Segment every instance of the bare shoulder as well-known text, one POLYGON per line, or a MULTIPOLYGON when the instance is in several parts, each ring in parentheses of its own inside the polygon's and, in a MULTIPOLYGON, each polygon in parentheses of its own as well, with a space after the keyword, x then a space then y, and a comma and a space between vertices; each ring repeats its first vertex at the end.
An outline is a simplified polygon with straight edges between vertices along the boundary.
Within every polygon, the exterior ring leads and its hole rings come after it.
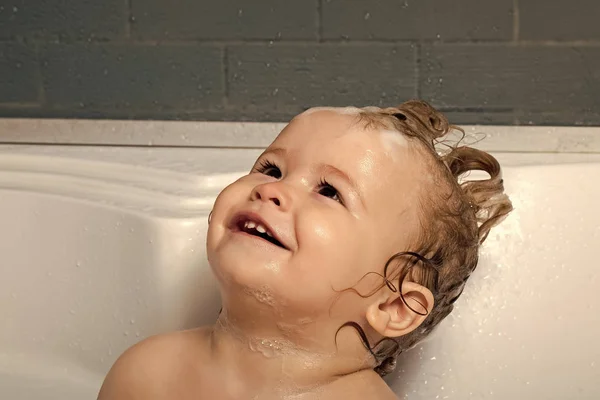
POLYGON ((331 398, 349 400, 398 400, 398 398, 380 376, 372 370, 364 370, 340 379, 333 384, 331 388, 331 398))
POLYGON ((133 400, 142 399, 147 400, 176 398, 174 391, 187 390, 179 384, 186 378, 198 372, 198 362, 202 355, 206 342, 203 340, 206 336, 203 328, 194 330, 184 331, 150 337, 131 347, 121 355, 112 367, 105 379, 99 394, 98 400, 133 400))

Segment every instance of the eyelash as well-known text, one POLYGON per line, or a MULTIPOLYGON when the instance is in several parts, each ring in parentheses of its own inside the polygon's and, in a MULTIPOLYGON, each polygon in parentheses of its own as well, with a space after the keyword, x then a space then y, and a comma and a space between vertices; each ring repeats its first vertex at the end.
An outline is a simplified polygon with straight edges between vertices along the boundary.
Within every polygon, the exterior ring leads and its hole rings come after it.
MULTIPOLYGON (((256 172, 262 173, 263 174, 267 171, 272 168, 279 170, 279 177, 276 177, 276 179, 281 179, 281 169, 274 163, 268 160, 261 160, 258 167, 255 168, 256 172)), ((343 205, 344 205, 340 192, 324 178, 322 177, 319 182, 318 186, 321 188, 331 188, 335 193, 334 197, 338 197, 336 199, 332 197, 333 200, 338 202, 343 205)))
POLYGON ((256 168, 256 171, 263 174, 268 170, 272 168, 278 169, 281 175, 281 171, 279 167, 275 164, 270 161, 266 160, 261 160, 260 163, 259 167, 256 168))

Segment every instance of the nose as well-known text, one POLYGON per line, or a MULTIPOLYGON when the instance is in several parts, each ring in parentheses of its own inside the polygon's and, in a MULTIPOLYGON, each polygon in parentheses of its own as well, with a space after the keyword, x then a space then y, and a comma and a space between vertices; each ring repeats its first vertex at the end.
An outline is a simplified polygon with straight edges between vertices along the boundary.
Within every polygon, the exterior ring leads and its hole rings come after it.
POLYGON ((285 191, 284 184, 280 181, 275 182, 271 182, 258 185, 253 190, 251 194, 251 199, 257 201, 271 202, 278 207, 283 211, 287 210, 289 206, 290 202, 290 197, 286 190, 285 191))

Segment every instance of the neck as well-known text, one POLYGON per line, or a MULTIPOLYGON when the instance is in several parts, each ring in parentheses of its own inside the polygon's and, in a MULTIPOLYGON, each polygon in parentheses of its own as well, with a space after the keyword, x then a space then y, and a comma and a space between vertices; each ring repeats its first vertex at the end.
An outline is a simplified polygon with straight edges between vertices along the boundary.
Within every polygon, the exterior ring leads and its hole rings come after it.
POLYGON ((356 333, 342 330, 338 336, 337 345, 333 339, 336 329, 331 332, 326 328, 316 329, 317 322, 307 322, 300 328, 282 330, 281 324, 276 324, 278 329, 272 329, 261 323, 243 324, 248 318, 239 319, 223 310, 217 322, 213 327, 210 336, 212 361, 222 371, 226 371, 227 382, 235 382, 236 391, 245 394, 241 397, 252 398, 249 394, 259 395, 263 393, 277 394, 280 399, 318 390, 344 376, 370 368, 370 360, 364 348, 356 338, 356 333), (318 331, 323 338, 328 336, 329 340, 320 340, 312 335, 312 340, 308 340, 307 331, 311 332, 318 331))

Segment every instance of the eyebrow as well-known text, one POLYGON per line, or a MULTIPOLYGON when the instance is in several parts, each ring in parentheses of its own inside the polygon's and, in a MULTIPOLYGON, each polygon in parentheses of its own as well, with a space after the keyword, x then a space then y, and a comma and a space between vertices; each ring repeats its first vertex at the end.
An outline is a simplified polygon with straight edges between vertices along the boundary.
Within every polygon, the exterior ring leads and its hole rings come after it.
POLYGON ((287 150, 283 148, 279 147, 273 147, 275 148, 271 148, 264 151, 261 155, 262 156, 272 153, 273 153, 279 156, 283 157, 287 154, 287 150))
POLYGON ((364 205, 363 197, 360 191, 358 186, 353 178, 343 171, 334 166, 329 164, 324 164, 322 163, 317 165, 317 170, 322 172, 323 174, 332 175, 337 177, 343 180, 355 191, 363 205, 364 205))

